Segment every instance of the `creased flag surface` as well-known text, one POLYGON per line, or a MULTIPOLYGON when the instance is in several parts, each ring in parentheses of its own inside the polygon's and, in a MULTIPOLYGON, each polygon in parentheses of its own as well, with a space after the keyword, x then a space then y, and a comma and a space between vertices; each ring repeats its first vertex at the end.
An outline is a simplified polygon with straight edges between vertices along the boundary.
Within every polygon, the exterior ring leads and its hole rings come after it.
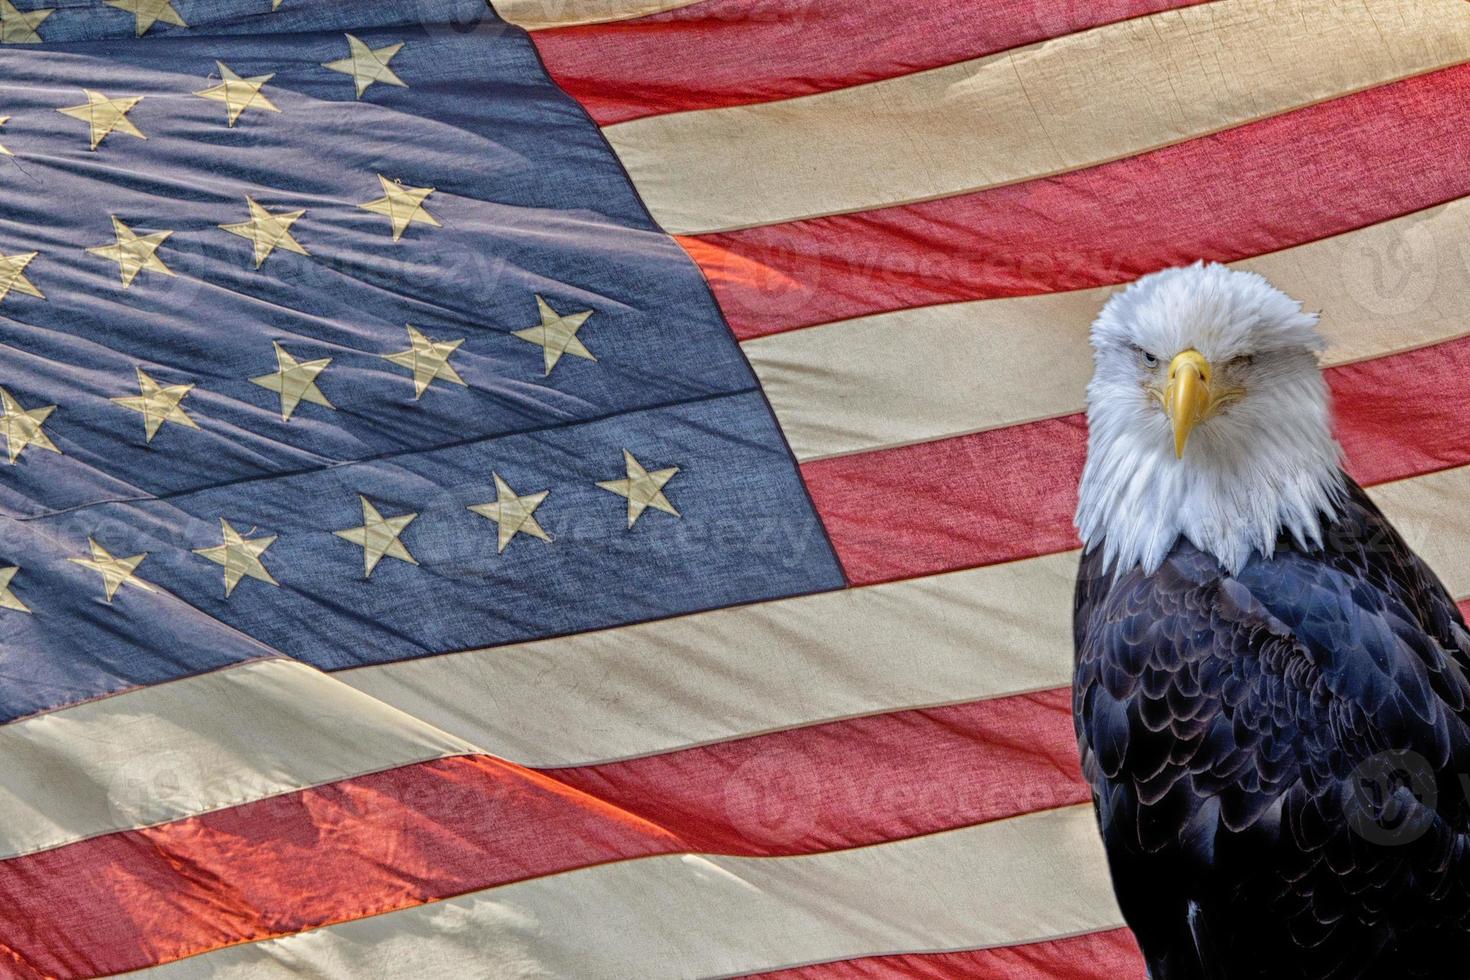
POLYGON ((835 0, 457 0, 0 0, 0 976, 329 977, 1142 977, 1142 966, 1115 905, 1076 760, 1067 689, 1087 323, 1114 287, 1156 267, 1209 258, 1258 270, 1323 314, 1330 379, 1348 465, 1458 596, 1470 596, 1470 202, 1470 5, 1456 0, 1131 0, 857 4, 835 0))

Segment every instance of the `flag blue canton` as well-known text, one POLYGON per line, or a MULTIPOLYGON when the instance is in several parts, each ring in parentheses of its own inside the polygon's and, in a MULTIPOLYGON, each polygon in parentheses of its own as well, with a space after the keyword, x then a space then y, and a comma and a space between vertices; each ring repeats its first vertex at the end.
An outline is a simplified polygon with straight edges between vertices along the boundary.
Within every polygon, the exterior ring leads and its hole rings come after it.
POLYGON ((0 568, 18 565, 9 589, 29 611, 0 610, 0 719, 277 652, 329 669, 532 639, 841 586, 842 576, 762 393, 692 263, 649 219, 595 126, 548 81, 527 38, 503 28, 480 3, 324 3, 264 20, 239 16, 239 3, 178 3, 191 32, 158 23, 138 42, 129 13, 64 6, 44 21, 45 51, 0 47, 0 140, 15 156, 0 158, 0 256, 27 257, 18 279, 0 303, 0 383, 21 411, 57 406, 38 427, 59 453, 33 439, 0 474, 0 568), (112 594, 92 542, 115 560, 146 554, 112 594), (392 71, 363 89, 349 59, 365 48, 392 71), (416 515, 393 531, 368 519, 367 505, 385 521, 416 515))

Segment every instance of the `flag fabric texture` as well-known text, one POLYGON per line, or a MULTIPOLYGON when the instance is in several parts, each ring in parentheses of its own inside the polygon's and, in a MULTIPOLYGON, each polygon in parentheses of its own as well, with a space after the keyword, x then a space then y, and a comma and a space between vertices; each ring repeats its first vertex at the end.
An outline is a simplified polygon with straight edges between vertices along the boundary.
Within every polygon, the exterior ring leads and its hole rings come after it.
POLYGON ((1257 270, 1323 314, 1328 368, 1347 465, 1458 596, 1470 593, 1470 5, 1460 0, 964 0, 498 0, 0 0, 0 977, 83 977, 142 970, 164 977, 1142 977, 1142 965, 1114 902, 1071 732, 1070 605, 1090 319, 1114 287, 1157 268, 1206 258, 1257 270))

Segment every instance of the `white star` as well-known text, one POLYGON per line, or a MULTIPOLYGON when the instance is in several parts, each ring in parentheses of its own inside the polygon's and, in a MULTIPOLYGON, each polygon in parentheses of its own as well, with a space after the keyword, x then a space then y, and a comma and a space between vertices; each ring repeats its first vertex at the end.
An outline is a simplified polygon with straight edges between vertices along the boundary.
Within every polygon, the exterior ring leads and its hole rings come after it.
POLYGON ((260 561, 260 556, 278 539, 274 535, 256 538, 246 538, 221 517, 222 544, 208 548, 194 549, 194 553, 224 567, 225 597, 229 597, 242 579, 248 577, 274 585, 279 585, 260 561))
POLYGON ((541 322, 536 326, 514 331, 513 336, 543 348, 544 355, 545 375, 549 376, 563 354, 567 354, 593 361, 597 360, 578 338, 577 333, 588 318, 593 315, 593 311, 587 310, 565 315, 557 313, 540 295, 535 295, 541 322))
POLYGON ((106 4, 133 14, 135 18, 135 36, 142 37, 158 20, 179 27, 188 26, 172 5, 172 0, 103 0, 106 4))
POLYGON ((376 49, 372 48, 350 33, 345 35, 348 41, 350 53, 348 57, 324 63, 323 67, 352 76, 355 83, 357 99, 361 97, 373 83, 382 83, 402 87, 408 87, 389 67, 389 62, 403 46, 403 42, 394 43, 376 49))
POLYGON ((135 575, 135 570, 147 556, 147 552, 124 558, 117 558, 110 554, 107 549, 89 537, 90 558, 70 558, 69 561, 97 572, 103 579, 106 601, 110 604, 122 585, 130 585, 148 592, 158 591, 153 586, 135 575))
POLYGON ((240 76, 224 63, 216 61, 222 82, 204 90, 196 91, 194 95, 207 99, 223 102, 227 108, 227 124, 232 128, 247 109, 253 108, 274 112, 281 112, 260 90, 273 77, 274 73, 246 78, 240 76))
POLYGON ((316 379, 331 362, 332 358, 323 358, 307 361, 298 361, 278 343, 272 342, 279 367, 275 372, 251 378, 252 383, 280 394, 282 421, 289 421, 301 401, 305 401, 329 408, 334 408, 317 386, 316 379))
POLYGON ((390 557, 415 565, 419 564, 399 538, 405 529, 419 514, 413 513, 384 518, 368 499, 360 495, 360 501, 363 513, 363 525, 333 532, 337 536, 362 547, 364 556, 365 577, 370 577, 377 564, 383 557, 390 557))
POLYGON ((517 533, 524 533, 548 542, 552 539, 541 527, 533 515, 536 509, 548 496, 549 490, 520 496, 496 473, 492 473, 498 497, 495 502, 473 505, 468 509, 498 524, 498 552, 504 552, 517 533))
POLYGON ((412 326, 407 325, 410 349, 380 356, 393 363, 408 369, 413 373, 416 400, 422 397, 436 378, 465 387, 464 382, 449 362, 449 358, 464 342, 464 338, 448 341, 433 341, 412 326))
POLYGON ((651 472, 647 471, 629 450, 623 449, 626 474, 625 479, 598 482, 597 486, 627 499, 627 526, 631 528, 648 507, 671 514, 676 517, 681 516, 661 490, 679 471, 679 467, 670 467, 651 472))
POLYGON ((11 586, 13 578, 20 569, 14 566, 0 567, 0 609, 8 609, 29 614, 30 610, 12 591, 11 586))

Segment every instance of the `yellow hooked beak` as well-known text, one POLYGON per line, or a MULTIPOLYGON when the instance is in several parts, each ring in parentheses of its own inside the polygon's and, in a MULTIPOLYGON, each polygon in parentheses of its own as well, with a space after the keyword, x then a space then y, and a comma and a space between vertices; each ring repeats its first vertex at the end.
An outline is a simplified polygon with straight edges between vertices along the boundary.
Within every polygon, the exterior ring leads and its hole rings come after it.
POLYGON ((1209 362, 1197 350, 1189 349, 1178 354, 1170 363, 1168 384, 1163 397, 1164 408, 1172 424, 1177 458, 1182 458, 1186 443, 1195 426, 1213 413, 1220 400, 1211 390, 1211 368, 1209 362))

